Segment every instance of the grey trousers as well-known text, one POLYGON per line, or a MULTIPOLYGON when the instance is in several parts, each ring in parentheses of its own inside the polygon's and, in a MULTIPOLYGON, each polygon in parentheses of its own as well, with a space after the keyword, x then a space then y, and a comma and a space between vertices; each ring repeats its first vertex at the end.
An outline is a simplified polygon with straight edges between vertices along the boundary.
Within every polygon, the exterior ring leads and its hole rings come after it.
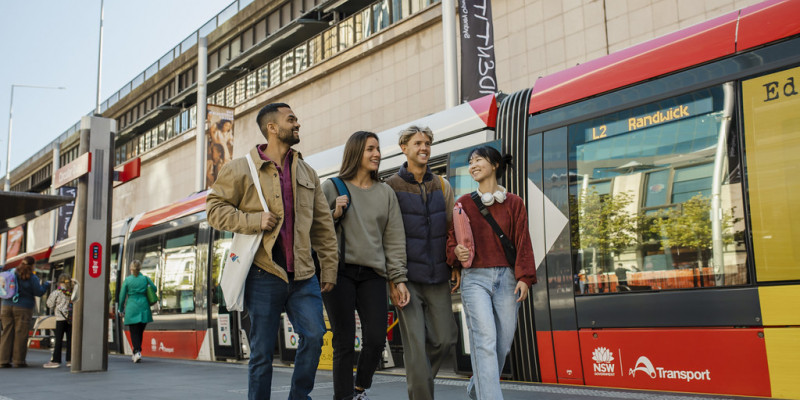
POLYGON ((434 386, 433 381, 450 350, 457 341, 457 328, 452 308, 449 282, 431 285, 412 282, 405 282, 410 293, 410 301, 408 305, 399 311, 399 326, 404 350, 404 360, 407 378, 408 396, 410 400, 434 399, 434 386))

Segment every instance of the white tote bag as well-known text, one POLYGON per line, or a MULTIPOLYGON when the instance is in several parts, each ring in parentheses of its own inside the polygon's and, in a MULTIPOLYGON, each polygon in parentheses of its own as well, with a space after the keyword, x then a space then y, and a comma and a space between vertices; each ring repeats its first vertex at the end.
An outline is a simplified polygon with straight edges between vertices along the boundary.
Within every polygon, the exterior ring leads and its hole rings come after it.
MULTIPOLYGON (((253 235, 234 233, 233 240, 221 274, 220 285, 228 311, 242 311, 244 306, 244 300, 245 282, 256 252, 261 244, 263 235, 263 231, 253 235)), ((262 192, 256 169, 249 152, 246 156, 253 181, 264 211, 268 213, 268 207, 262 192)))

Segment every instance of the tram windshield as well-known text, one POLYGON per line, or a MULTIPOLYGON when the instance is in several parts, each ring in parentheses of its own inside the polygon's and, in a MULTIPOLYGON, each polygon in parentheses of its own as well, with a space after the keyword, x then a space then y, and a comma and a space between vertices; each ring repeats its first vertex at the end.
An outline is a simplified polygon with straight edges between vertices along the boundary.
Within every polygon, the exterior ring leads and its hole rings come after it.
POLYGON ((571 236, 576 262, 576 293, 584 294, 742 285, 747 283, 741 172, 734 128, 724 122, 732 113, 731 107, 725 108, 725 97, 733 94, 719 86, 599 117, 569 126, 571 236))

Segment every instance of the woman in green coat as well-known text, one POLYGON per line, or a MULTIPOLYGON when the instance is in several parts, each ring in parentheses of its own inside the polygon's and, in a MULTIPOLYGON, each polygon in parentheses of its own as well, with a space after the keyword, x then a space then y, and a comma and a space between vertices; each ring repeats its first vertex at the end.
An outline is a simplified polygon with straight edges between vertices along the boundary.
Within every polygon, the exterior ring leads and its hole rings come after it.
POLYGON ((129 326, 133 351, 132 359, 135 364, 141 361, 141 345, 146 324, 153 321, 152 315, 146 293, 148 286, 152 287, 155 292, 156 288, 151 279, 144 275, 140 274, 141 266, 141 262, 137 260, 133 260, 129 267, 131 275, 126 278, 123 283, 120 292, 119 305, 119 314, 124 317, 124 324, 129 326))

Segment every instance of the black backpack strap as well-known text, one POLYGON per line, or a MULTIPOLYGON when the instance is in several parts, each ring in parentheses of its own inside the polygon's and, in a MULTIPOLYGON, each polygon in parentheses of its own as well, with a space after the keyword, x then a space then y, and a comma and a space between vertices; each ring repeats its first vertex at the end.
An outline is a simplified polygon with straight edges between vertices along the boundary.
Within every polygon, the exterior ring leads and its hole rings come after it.
POLYGON ((515 266, 516 255, 516 251, 515 247, 508 237, 505 234, 480 199, 477 192, 472 192, 471 197, 481 213, 499 238, 501 243, 507 260, 510 264, 512 268, 515 266))

